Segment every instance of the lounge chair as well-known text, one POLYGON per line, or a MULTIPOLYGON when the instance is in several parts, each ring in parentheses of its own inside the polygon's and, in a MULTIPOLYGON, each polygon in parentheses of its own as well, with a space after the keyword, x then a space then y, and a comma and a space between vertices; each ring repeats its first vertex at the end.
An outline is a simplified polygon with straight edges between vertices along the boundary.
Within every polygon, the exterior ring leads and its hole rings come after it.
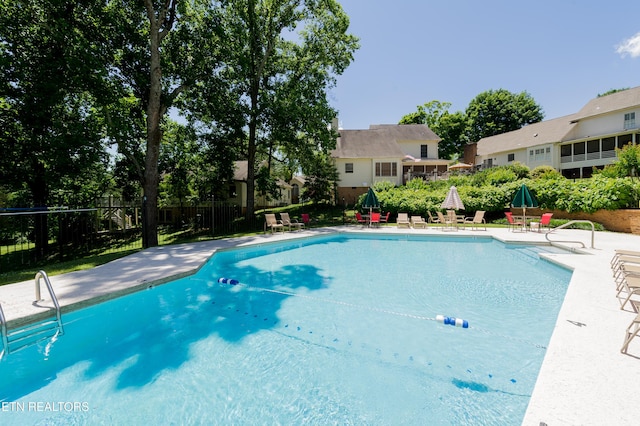
POLYGON ((627 303, 631 301, 635 312, 637 306, 631 298, 632 296, 640 294, 640 277, 631 275, 626 275, 620 284, 620 289, 617 295, 621 301, 621 305, 620 309, 623 311, 627 303), (627 293, 626 297, 623 301, 621 294, 623 291, 627 293))
POLYGON ((620 249, 616 249, 613 257, 611 260, 611 267, 614 268, 615 266, 619 261, 622 256, 629 256, 636 257, 640 258, 640 251, 630 250, 620 249))
POLYGON ((623 262, 617 270, 614 270, 614 280, 616 284, 618 292, 617 295, 618 297, 624 289, 624 281, 629 277, 640 278, 640 263, 631 263, 623 262))
POLYGON ((486 222, 484 218, 485 212, 486 211, 476 211, 474 217, 467 217, 465 218, 463 223, 465 226, 470 223, 472 231, 473 230, 478 229, 481 225, 485 228, 483 229, 486 230, 486 222))
POLYGON ((515 220, 512 213, 510 212, 505 212, 505 215, 507 219, 509 227, 509 230, 514 230, 512 231, 519 230, 523 230, 524 222, 515 220))
MULTIPOLYGON (((638 313, 627 328, 625 334, 624 342, 621 348, 621 353, 626 354, 630 343, 638 334, 640 331, 640 313, 638 313)), ((639 309, 636 305, 636 311, 639 309)))
POLYGON ((421 228, 425 229, 427 226, 427 222, 420 216, 411 216, 411 225, 414 229, 421 228))
POLYGON ((612 265, 612 270, 615 282, 619 283, 622 278, 626 275, 636 275, 640 276, 640 257, 631 256, 627 255, 623 255, 618 258, 615 264, 612 265))
POLYGON ((449 217, 445 217, 443 213, 438 211, 437 214, 439 220, 441 225, 442 229, 443 230, 447 229, 452 230, 456 229, 457 231, 456 223, 452 221, 449 217))
POLYGON ((291 219, 288 213, 280 213, 281 223, 285 226, 287 226, 290 231, 293 227, 299 230, 305 227, 304 223, 296 221, 298 220, 296 219, 291 219))
POLYGON ((409 228, 410 226, 410 222, 407 213, 398 213, 398 218, 397 216, 396 223, 398 228, 402 227, 406 227, 409 228))
POLYGON ((284 224, 279 220, 277 220, 275 214, 270 213, 272 214, 265 214, 265 230, 270 229, 272 233, 276 230, 281 229, 284 233, 284 224))

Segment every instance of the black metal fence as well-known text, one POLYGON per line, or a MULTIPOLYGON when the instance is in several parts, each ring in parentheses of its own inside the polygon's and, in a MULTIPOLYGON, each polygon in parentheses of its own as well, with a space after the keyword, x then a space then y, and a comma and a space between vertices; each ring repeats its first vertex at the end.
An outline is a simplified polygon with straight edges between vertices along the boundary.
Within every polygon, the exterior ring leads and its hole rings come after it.
MULTIPOLYGON (((0 273, 75 259, 91 255, 142 248, 142 209, 139 203, 127 204, 101 200, 96 208, 78 209, 59 209, 32 211, 0 211, 0 273)), ((213 201, 207 204, 195 206, 179 206, 161 207, 158 212, 159 234, 159 244, 174 243, 176 239, 197 236, 203 238, 212 238, 246 232, 263 230, 263 217, 257 216, 248 221, 243 216, 242 210, 238 205, 213 201)))

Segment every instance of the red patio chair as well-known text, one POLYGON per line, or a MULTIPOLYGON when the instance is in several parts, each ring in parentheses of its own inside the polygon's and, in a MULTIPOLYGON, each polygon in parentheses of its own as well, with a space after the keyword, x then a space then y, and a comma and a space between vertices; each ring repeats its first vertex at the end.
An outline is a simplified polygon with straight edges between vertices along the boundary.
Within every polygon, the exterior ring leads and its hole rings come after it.
POLYGON ((377 212, 372 212, 370 218, 370 224, 374 226, 378 226, 380 225, 381 217, 381 213, 377 212))
POLYGON ((512 230, 518 229, 522 229, 524 225, 522 221, 518 221, 513 218, 513 214, 510 212, 505 212, 505 215, 507 219, 509 225, 509 229, 512 230))
POLYGON ((367 224, 367 220, 364 218, 363 217, 360 212, 356 212, 356 221, 361 224, 367 224))
POLYGON ((553 213, 545 213, 543 214, 542 214, 539 227, 541 228, 539 229, 546 227, 548 231, 549 229, 550 231, 550 224, 551 218, 553 215, 553 213))

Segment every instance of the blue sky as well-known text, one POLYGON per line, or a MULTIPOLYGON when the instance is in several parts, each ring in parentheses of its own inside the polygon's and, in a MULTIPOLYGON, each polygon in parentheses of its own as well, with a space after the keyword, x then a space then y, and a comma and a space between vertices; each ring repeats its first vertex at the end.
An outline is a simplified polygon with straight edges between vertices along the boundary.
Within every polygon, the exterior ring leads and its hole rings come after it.
POLYGON ((464 111, 473 98, 488 90, 506 89, 514 93, 527 91, 543 109, 546 119, 556 118, 576 112, 592 98, 611 89, 640 86, 640 2, 633 0, 540 0, 534 1, 504 0, 338 0, 351 20, 350 32, 359 37, 361 46, 349 68, 338 79, 337 85, 329 94, 333 106, 339 110, 340 126, 345 129, 366 129, 371 124, 396 124, 403 115, 416 111, 417 106, 433 100, 452 103, 449 112, 464 111))

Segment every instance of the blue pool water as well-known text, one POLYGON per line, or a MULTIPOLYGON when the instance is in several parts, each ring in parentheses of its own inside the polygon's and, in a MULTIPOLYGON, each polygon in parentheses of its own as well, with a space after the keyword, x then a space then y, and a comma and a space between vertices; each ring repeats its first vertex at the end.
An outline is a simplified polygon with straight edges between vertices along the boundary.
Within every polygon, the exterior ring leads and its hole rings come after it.
POLYGON ((0 364, 0 424, 20 424, 446 424, 516 425, 521 423, 570 278, 570 271, 538 258, 539 248, 503 244, 488 238, 459 238, 339 234, 218 252, 196 275, 64 315, 65 334, 53 342, 45 342, 5 357, 0 364), (445 325, 434 320, 439 314, 468 320, 469 329, 445 325), (238 286, 218 283, 220 276, 237 280, 238 286))

